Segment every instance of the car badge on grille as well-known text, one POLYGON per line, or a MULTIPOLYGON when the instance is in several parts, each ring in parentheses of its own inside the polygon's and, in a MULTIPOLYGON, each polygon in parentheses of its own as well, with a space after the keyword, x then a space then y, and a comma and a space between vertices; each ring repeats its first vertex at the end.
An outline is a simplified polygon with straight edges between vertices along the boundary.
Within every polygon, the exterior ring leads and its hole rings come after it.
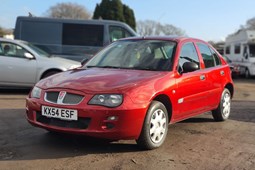
POLYGON ((63 100, 66 94, 66 91, 60 91, 59 93, 58 100, 61 101, 63 100))

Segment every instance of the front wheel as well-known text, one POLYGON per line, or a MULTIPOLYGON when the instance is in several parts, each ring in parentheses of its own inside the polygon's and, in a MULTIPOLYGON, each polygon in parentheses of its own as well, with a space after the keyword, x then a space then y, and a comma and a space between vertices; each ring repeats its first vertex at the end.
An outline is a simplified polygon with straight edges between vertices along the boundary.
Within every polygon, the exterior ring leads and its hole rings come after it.
POLYGON ((160 102, 156 101, 152 101, 152 102, 147 112, 144 122, 143 126, 142 131, 137 141, 137 144, 141 146, 142 148, 147 149, 154 149, 160 147, 163 143, 166 137, 168 130, 168 113, 166 107, 160 102))
POLYGON ((219 104, 218 108, 212 111, 212 115, 215 121, 223 121, 227 120, 230 115, 231 105, 231 94, 229 90, 225 88, 222 93, 221 98, 220 104, 219 104))

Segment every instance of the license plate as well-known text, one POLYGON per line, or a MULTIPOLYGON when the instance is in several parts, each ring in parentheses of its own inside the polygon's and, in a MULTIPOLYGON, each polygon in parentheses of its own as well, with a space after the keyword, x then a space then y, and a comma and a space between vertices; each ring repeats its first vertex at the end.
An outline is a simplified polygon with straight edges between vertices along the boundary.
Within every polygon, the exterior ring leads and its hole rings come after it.
POLYGON ((41 112, 43 116, 54 118, 57 118, 65 120, 78 120, 78 117, 77 110, 68 109, 52 107, 44 106, 42 106, 42 112, 41 112))

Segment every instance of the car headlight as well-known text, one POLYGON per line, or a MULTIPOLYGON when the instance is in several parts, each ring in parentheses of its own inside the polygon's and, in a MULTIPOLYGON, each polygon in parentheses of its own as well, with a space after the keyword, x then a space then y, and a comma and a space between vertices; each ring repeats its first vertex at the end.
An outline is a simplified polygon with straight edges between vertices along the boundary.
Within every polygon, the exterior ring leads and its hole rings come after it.
POLYGON ((118 94, 100 94, 96 95, 90 100, 88 104, 95 105, 100 105, 108 107, 116 107, 122 104, 123 100, 123 96, 118 94))
POLYGON ((31 97, 34 98, 38 98, 39 99, 41 95, 41 91, 43 91, 41 89, 35 86, 32 91, 31 93, 31 97))

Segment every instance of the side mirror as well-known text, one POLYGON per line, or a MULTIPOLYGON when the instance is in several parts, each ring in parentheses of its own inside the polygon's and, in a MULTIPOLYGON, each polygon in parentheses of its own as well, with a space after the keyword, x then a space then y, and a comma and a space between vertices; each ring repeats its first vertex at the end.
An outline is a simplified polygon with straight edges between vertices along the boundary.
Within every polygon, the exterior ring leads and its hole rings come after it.
POLYGON ((183 71, 184 73, 191 72, 198 70, 199 70, 199 68, 198 64, 197 64, 193 62, 185 62, 183 65, 183 71))
POLYGON ((31 53, 25 52, 24 55, 27 59, 34 59, 34 57, 31 53))
POLYGON ((83 65, 87 63, 89 59, 87 58, 86 58, 81 61, 81 65, 83 65))

